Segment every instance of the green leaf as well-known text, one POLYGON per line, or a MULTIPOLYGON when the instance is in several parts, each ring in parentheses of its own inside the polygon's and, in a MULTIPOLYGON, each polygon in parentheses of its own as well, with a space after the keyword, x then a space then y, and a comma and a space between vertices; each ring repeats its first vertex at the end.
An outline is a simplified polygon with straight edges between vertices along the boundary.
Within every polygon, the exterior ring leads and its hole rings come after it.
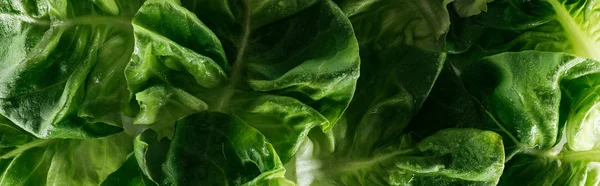
POLYGON ((312 127, 320 126, 325 132, 330 129, 346 108, 352 98, 359 72, 358 46, 350 22, 336 5, 329 1, 303 1, 296 4, 291 1, 206 1, 201 4, 194 1, 161 1, 153 0, 145 3, 133 20, 135 40, 135 49, 131 62, 126 69, 128 87, 134 93, 142 111, 134 119, 134 124, 151 124, 154 129, 156 125, 168 126, 157 130, 161 134, 178 119, 199 111, 215 111, 235 115, 264 134, 284 161, 289 160, 312 127))
POLYGON ((0 5, 0 64, 0 112, 18 126, 39 138, 85 138, 106 136, 120 131, 121 111, 125 110, 128 102, 123 70, 133 49, 132 31, 129 21, 139 6, 140 1, 71 1, 67 0, 45 1, 24 1, 3 1, 0 5))
POLYGON ((528 180, 518 184, 537 185, 596 185, 598 173, 596 163, 600 154, 597 145, 596 135, 597 131, 595 116, 597 101, 596 84, 600 67, 600 62, 592 60, 559 53, 531 51, 523 52, 509 52, 483 58, 479 61, 472 64, 462 73, 462 79, 475 100, 481 107, 484 118, 484 128, 490 128, 500 132, 506 139, 505 148, 507 152, 507 161, 506 168, 499 185, 515 185, 517 180, 528 180))
POLYGON ((557 53, 528 51, 516 53, 505 53, 485 58, 474 64, 462 73, 462 78, 469 90, 495 119, 490 125, 495 125, 511 135, 510 137, 513 141, 526 147, 542 149, 553 147, 559 140, 559 132, 561 127, 559 121, 559 108, 561 101, 561 91, 560 84, 562 80, 578 77, 600 71, 600 62, 557 53), (545 64, 539 67, 540 62, 545 64))
POLYGON ((262 174, 270 174, 269 171, 276 169, 283 169, 283 165, 279 159, 275 151, 264 136, 243 121, 234 116, 216 113, 204 113, 197 115, 191 116, 177 123, 176 134, 172 142, 164 167, 166 175, 166 182, 178 185, 210 185, 226 183, 233 184, 242 184, 251 181, 262 174))
POLYGON ((156 133, 148 130, 136 138, 135 147, 135 155, 141 170, 147 177, 160 185, 291 185, 295 185, 284 178, 285 170, 277 153, 265 136, 237 116, 215 112, 202 112, 177 121, 175 134, 172 142, 165 138, 159 141, 156 133))
POLYGON ((455 11, 461 16, 459 17, 468 17, 472 16, 477 15, 483 12, 487 12, 487 3, 489 3, 493 1, 494 0, 457 0, 453 3, 455 11))
MULTIPOLYGON (((362 63, 361 74, 353 102, 346 112, 344 121, 348 128, 347 133, 355 135, 354 141, 346 143, 354 144, 355 148, 366 149, 375 144, 389 143, 399 136, 412 118, 421 107, 442 68, 446 55, 442 53, 425 51, 414 47, 397 47, 379 51, 363 50, 361 54, 362 63)), ((366 153, 370 151, 361 151, 355 153, 366 153)))
MULTIPOLYGON (((389 48, 398 47, 405 45, 412 46, 431 51, 440 51, 444 48, 445 38, 450 25, 450 17, 447 5, 455 0, 429 0, 425 1, 405 0, 339 0, 338 3, 344 12, 351 20, 361 46, 368 45, 367 49, 389 48)), ((452 4, 461 17, 467 17, 476 15, 487 10, 486 2, 492 2, 487 0, 457 0, 452 4)))
POLYGON ((272 144, 280 158, 283 162, 287 162, 293 157, 300 145, 306 138, 310 130, 314 127, 328 122, 326 118, 314 109, 293 98, 282 96, 255 94, 247 94, 245 95, 239 95, 233 103, 231 104, 235 106, 233 111, 234 115, 262 133, 268 140, 272 144))
POLYGON ((481 128, 489 130, 492 128, 483 128, 482 125, 487 118, 484 113, 479 103, 474 100, 472 96, 463 85, 463 83, 456 73, 455 69, 450 63, 446 62, 429 95, 425 101, 422 107, 411 120, 405 130, 410 132, 418 136, 428 136, 440 130, 451 128, 481 128))
POLYGON ((288 177, 293 178, 300 185, 440 185, 465 184, 494 185, 500 177, 503 168, 504 154, 501 137, 497 133, 472 129, 453 129, 438 131, 417 143, 410 131, 406 130, 413 116, 418 112, 430 91, 445 61, 445 54, 437 52, 429 52, 413 47, 404 46, 375 50, 361 50, 361 73, 354 99, 342 119, 338 121, 332 130, 326 133, 316 130, 310 131, 310 141, 305 141, 297 155, 295 160, 287 165, 288 171, 292 171, 288 177), (475 164, 465 165, 467 161, 475 164))
MULTIPOLYGON (((457 38, 450 38, 451 42, 471 41, 465 44, 472 49, 468 52, 457 57, 471 59, 462 61, 468 63, 475 61, 480 57, 511 51, 536 50, 540 51, 563 52, 582 57, 596 60, 600 60, 599 21, 594 18, 599 16, 600 5, 594 2, 584 1, 551 0, 543 1, 526 1, 504 0, 490 3, 488 12, 466 19, 458 20, 452 24, 464 25, 455 29, 478 28, 482 29, 471 30, 470 34, 464 34, 457 38)), ((460 70, 469 64, 460 64, 460 70)))
POLYGON ((134 145, 134 153, 137 163, 141 172, 150 180, 155 184, 159 185, 162 181, 164 179, 164 175, 162 171, 162 162, 165 162, 165 158, 167 154, 169 147, 170 141, 166 138, 159 139, 158 134, 151 130, 146 130, 135 138, 134 145))
POLYGON ((401 0, 397 1, 385 0, 381 1, 369 0, 344 0, 339 2, 341 8, 349 16, 356 31, 357 38, 361 45, 368 44, 373 44, 368 48, 375 48, 379 47, 388 48, 397 47, 403 45, 408 45, 435 51, 440 51, 444 44, 444 37, 448 29, 450 22, 448 11, 446 7, 452 0, 419 1, 409 0, 401 0))
POLYGON ((134 119, 133 122, 136 124, 156 124, 150 127, 162 133, 160 135, 167 136, 172 136, 173 130, 168 130, 173 126, 172 121, 188 115, 208 109, 206 103, 180 89, 173 87, 165 87, 161 85, 157 85, 146 89, 143 91, 136 93, 136 98, 140 107, 140 111, 134 119))
POLYGON ((12 157, 9 164, 3 170, 0 180, 0 184, 5 185, 51 185, 64 184, 87 185, 99 185, 112 173, 117 170, 126 159, 128 153, 131 152, 131 138, 122 133, 99 139, 73 140, 47 140, 43 143, 36 146, 30 145, 31 147, 12 157))
POLYGON ((136 158, 133 154, 130 154, 125 162, 121 167, 111 174, 102 182, 102 186, 111 186, 115 185, 132 186, 158 186, 146 177, 139 168, 136 158))
POLYGON ((566 131, 567 140, 569 141, 568 146, 571 150, 578 151, 584 151, 591 150, 600 145, 600 140, 597 135, 600 131, 599 123, 597 122, 599 114, 600 95, 599 86, 600 74, 590 74, 565 82, 563 88, 564 95, 563 99, 569 100, 567 107, 569 111, 566 121, 566 131))
MULTIPOLYGON (((149 1, 141 8, 139 13, 133 21, 136 39, 136 51, 127 70, 129 87, 135 93, 153 85, 164 84, 179 88, 207 103, 209 110, 230 112, 230 100, 236 99, 235 92, 247 93, 256 92, 293 97, 314 108, 327 118, 330 123, 335 122, 350 100, 358 73, 358 62, 357 47, 350 24, 337 7, 330 2, 312 3, 296 6, 283 2, 276 4, 270 1, 251 3, 232 4, 229 11, 224 10, 216 15, 205 15, 208 12, 220 10, 205 10, 224 2, 203 2, 208 6, 198 6, 194 3, 185 1, 180 4, 169 1, 149 1), (229 25, 227 21, 215 23, 223 17, 228 17, 222 12, 234 12, 241 14, 229 25), (277 5, 267 13, 263 8, 277 5), (267 22, 263 17, 269 17, 267 22)), ((322 126, 326 131, 332 124, 323 123, 322 126)))
POLYGON ((17 126, 6 118, 2 116, 0 116, 0 147, 0 151, 4 151, 27 143, 33 140, 35 138, 28 133, 17 126))
MULTIPOLYGON (((340 1, 340 5, 353 22, 360 43, 361 73, 353 100, 343 118, 335 125, 343 125, 328 134, 330 139, 324 139, 317 145, 327 150, 342 149, 346 151, 356 150, 357 155, 368 155, 373 149, 372 145, 380 145, 389 143, 400 136, 412 117, 419 109, 427 96, 443 65, 446 55, 439 52, 429 52, 414 46, 408 46, 404 43, 388 44, 377 43, 382 42, 396 41, 398 37, 403 36, 393 32, 376 34, 370 32, 377 28, 385 26, 404 26, 395 21, 409 21, 413 18, 418 20, 416 24, 429 25, 428 20, 417 19, 422 14, 415 14, 411 11, 420 10, 414 6, 404 6, 413 3, 402 1, 340 1), (409 16, 404 19, 396 19, 394 10, 407 9, 416 17, 409 16), (378 17, 381 13, 382 17, 378 17), (386 20, 378 20, 382 18, 386 20)), ((437 3, 424 5, 425 6, 437 6, 437 3)), ((436 44, 425 42, 421 43, 427 45, 436 44)))
POLYGON ((525 155, 515 156, 513 161, 507 163, 507 167, 511 167, 511 169, 507 169, 498 185, 511 185, 515 184, 538 185, 562 185, 585 186, 591 186, 598 185, 599 182, 597 178, 600 176, 600 165, 595 161, 582 161, 566 162, 558 159, 533 157, 525 155))
POLYGON ((350 184, 373 185, 495 185, 501 176, 504 166, 504 152, 501 137, 493 132, 474 129, 449 129, 439 131, 415 144, 408 135, 397 139, 395 144, 378 148, 365 156, 346 152, 342 149, 337 149, 331 154, 324 153, 316 140, 306 143, 304 151, 295 161, 297 182, 301 185, 346 185, 350 184))

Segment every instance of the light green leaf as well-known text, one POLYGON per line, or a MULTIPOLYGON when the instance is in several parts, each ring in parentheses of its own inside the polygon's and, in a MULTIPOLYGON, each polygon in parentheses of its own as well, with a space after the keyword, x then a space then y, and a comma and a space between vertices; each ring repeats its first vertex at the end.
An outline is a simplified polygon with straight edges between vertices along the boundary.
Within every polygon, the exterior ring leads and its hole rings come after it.
POLYGON ((155 85, 140 92, 136 93, 136 98, 140 107, 140 111, 134 119, 133 122, 136 124, 155 124, 150 127, 160 132, 162 136, 172 136, 173 130, 169 130, 173 125, 172 121, 179 119, 188 115, 208 109, 206 103, 180 89, 172 87, 165 87, 161 85, 155 85))
POLYGON ((327 122, 327 118, 323 116, 316 110, 295 99, 284 96, 253 94, 248 94, 244 95, 238 95, 232 105, 235 105, 233 112, 235 116, 249 125, 261 132, 269 141, 273 146, 282 161, 287 162, 294 156, 300 145, 306 138, 310 130, 314 127, 327 122))
POLYGON ((600 145, 600 138, 598 138, 600 131, 600 123, 598 122, 600 98, 599 84, 600 76, 599 74, 591 74, 566 82, 563 91, 565 94, 562 99, 568 99, 570 104, 568 108, 569 111, 566 123, 566 129, 565 134, 569 142, 568 146, 571 150, 578 151, 585 151, 590 150, 600 145))
POLYGON ((483 12, 487 12, 487 3, 489 3, 493 1, 494 0, 455 0, 457 1, 453 2, 454 8, 460 17, 468 17, 472 16, 477 15, 483 12))
POLYGON ((131 138, 123 133, 100 139, 74 140, 51 140, 25 150, 12 158, 7 166, 4 170, 0 180, 0 184, 5 185, 58 185, 63 184, 88 185, 99 185, 112 173, 117 170, 126 159, 127 155, 132 149, 131 142, 131 138))

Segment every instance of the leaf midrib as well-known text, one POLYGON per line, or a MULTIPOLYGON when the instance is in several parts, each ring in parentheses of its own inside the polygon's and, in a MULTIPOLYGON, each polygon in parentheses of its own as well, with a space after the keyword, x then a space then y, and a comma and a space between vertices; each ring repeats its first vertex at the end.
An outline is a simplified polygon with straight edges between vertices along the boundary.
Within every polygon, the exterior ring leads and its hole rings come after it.
POLYGON ((593 150, 583 151, 569 151, 563 152, 557 157, 561 160, 565 162, 582 161, 600 162, 600 149, 591 149, 593 150))
POLYGON ((349 172, 357 170, 361 170, 369 167, 373 167, 374 165, 402 155, 410 155, 419 151, 413 148, 411 149, 402 149, 391 152, 390 153, 382 154, 366 159, 361 158, 353 159, 340 159, 336 158, 332 159, 314 159, 298 160, 297 164, 304 164, 299 162, 308 162, 312 164, 316 162, 327 162, 323 164, 316 163, 320 166, 309 166, 308 165, 309 169, 296 170, 299 172, 312 172, 316 170, 320 170, 322 172, 334 173, 345 172, 349 172))
POLYGON ((556 158, 558 153, 562 150, 562 145, 555 145, 554 147, 547 149, 538 149, 524 144, 506 128, 497 120, 493 113, 492 113, 483 105, 481 101, 471 94, 469 93, 473 101, 480 107, 481 111, 491 119, 493 123, 497 126, 501 133, 503 133, 508 136, 509 139, 515 144, 516 150, 505 158, 505 162, 510 161, 515 154, 521 153, 535 156, 537 157, 556 158))
POLYGON ((32 148, 45 145, 54 140, 41 139, 37 139, 35 140, 30 142, 23 145, 19 146, 13 150, 10 151, 1 156, 0 155, 0 159, 7 159, 15 156, 22 153, 23 152, 32 148))
POLYGON ((251 25, 251 17, 252 9, 250 5, 252 4, 252 0, 248 0, 246 3, 246 14, 243 21, 242 26, 243 30, 242 33, 242 37, 239 42, 240 44, 238 50, 236 54, 236 58, 232 66, 231 70, 232 72, 230 78, 230 82, 225 89, 223 95, 219 100, 216 110, 225 113, 229 113, 228 109, 228 105, 231 98, 234 94, 237 86, 242 80, 242 74, 243 64, 247 46, 249 41, 252 30, 251 25))
POLYGON ((596 52, 598 49, 592 39, 586 31, 582 29, 579 25, 574 19, 564 5, 556 0, 547 0, 555 11, 557 21, 562 25, 567 37, 571 44, 574 50, 573 53, 579 56, 596 60, 600 60, 600 53, 596 52))

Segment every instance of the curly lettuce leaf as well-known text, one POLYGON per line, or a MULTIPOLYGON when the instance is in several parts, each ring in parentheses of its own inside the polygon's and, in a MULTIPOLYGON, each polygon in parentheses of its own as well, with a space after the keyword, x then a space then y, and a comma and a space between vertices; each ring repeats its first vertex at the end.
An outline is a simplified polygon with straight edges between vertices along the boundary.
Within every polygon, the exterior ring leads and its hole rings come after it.
POLYGON ((592 161, 588 160, 570 161, 564 161, 563 159, 545 158, 541 158, 533 156, 524 155, 514 156, 514 160, 508 162, 506 166, 511 168, 506 171, 499 184, 500 185, 512 185, 516 184, 539 185, 562 185, 585 186, 599 185, 598 177, 600 176, 600 166, 596 160, 592 161))
POLYGON ((510 134, 510 139, 524 148, 548 149, 554 146, 559 142, 562 125, 560 121, 561 91, 561 82, 595 73, 600 72, 600 62, 568 55, 548 52, 527 51, 515 53, 505 53, 484 58, 473 64, 462 73, 462 78, 468 89, 484 107, 489 115, 493 116, 494 120, 490 123, 510 134), (543 62, 544 66, 536 65, 543 62))
POLYGON ((449 37, 449 42, 453 45, 460 45, 457 50, 456 46, 447 46, 448 50, 461 53, 465 50, 470 49, 466 52, 455 57, 469 60, 458 60, 456 66, 463 69, 478 58, 504 52, 531 50, 557 52, 563 52, 582 57, 596 60, 600 60, 600 37, 598 17, 600 5, 594 1, 577 1, 555 0, 539 1, 541 0, 527 1, 502 0, 494 2, 489 4, 489 12, 468 18, 453 20, 453 24, 462 25, 457 27, 453 27, 449 32, 455 37, 449 37))
POLYGON ((563 90, 564 95, 562 99, 569 100, 564 102, 568 105, 568 113, 565 124, 566 126, 566 134, 569 149, 576 151, 584 151, 591 150, 600 146, 600 139, 597 137, 600 132, 600 123, 598 122, 600 98, 599 93, 600 74, 592 74, 580 77, 564 83, 563 90))
POLYGON ((45 1, 24 1, 4 1, 0 3, 0 113, 23 129, 39 138, 86 138, 106 136, 121 131, 121 113, 128 109, 127 91, 123 72, 133 49, 132 28, 128 22, 141 4, 137 1, 116 1, 112 0, 96 1, 73 1, 67 0, 45 1))
MULTIPOLYGON (((600 156, 595 135, 598 131, 595 116, 597 101, 595 88, 600 68, 600 63, 597 61, 559 53, 532 51, 523 52, 508 52, 483 58, 472 64, 462 72, 461 77, 468 91, 462 97, 472 96, 474 102, 481 107, 473 113, 481 113, 482 128, 495 130, 507 139, 503 147, 507 150, 506 168, 498 185, 512 185, 525 178, 528 185, 579 185, 584 186, 597 184, 597 161, 600 156)), ((468 110, 472 108, 458 105, 458 110, 468 110)))
POLYGON ((404 0, 396 1, 384 0, 380 1, 368 0, 354 1, 348 0, 339 2, 340 6, 350 18, 355 29, 357 37, 361 45, 369 44, 373 47, 381 47, 386 48, 397 47, 403 45, 408 45, 439 52, 444 44, 444 37, 450 24, 448 13, 446 6, 453 0, 437 1, 420 1, 404 0))
POLYGON ((155 132, 148 130, 138 136, 135 141, 134 153, 139 166, 138 171, 144 174, 140 177, 136 176, 129 179, 139 179, 151 180, 150 184, 163 185, 219 185, 223 184, 234 185, 295 185, 284 178, 285 168, 273 146, 268 142, 267 138, 245 121, 234 115, 212 112, 203 112, 183 118, 177 122, 175 134, 172 141, 165 138, 159 139, 155 132))
POLYGON ((358 183, 360 185, 460 185, 494 185, 498 182, 504 168, 504 151, 501 136, 494 132, 475 129, 446 129, 429 136, 417 143, 413 142, 412 138, 408 135, 396 139, 393 144, 373 149, 360 151, 357 146, 352 146, 350 150, 336 147, 334 153, 320 145, 324 139, 310 138, 314 141, 308 141, 294 163, 295 171, 293 176, 299 185, 350 185, 358 183))
POLYGON ((58 184, 95 185, 99 185, 112 173, 117 170, 126 159, 128 153, 132 151, 131 138, 125 132, 100 139, 92 139, 76 140, 72 139, 36 140, 19 147, 19 152, 10 157, 6 154, 2 157, 2 161, 8 162, 0 177, 0 184, 5 185, 54 185, 58 184))
POLYGON ((398 47, 403 45, 414 46, 423 49, 433 51, 442 51, 445 41, 445 37, 451 24, 449 13, 447 7, 450 2, 461 17, 469 17, 487 11, 487 3, 492 1, 484 0, 429 0, 425 1, 403 0, 339 0, 337 2, 346 15, 350 18, 355 29, 357 37, 361 45, 369 45, 369 48, 389 48, 398 47))
POLYGON ((201 6, 193 1, 162 1, 152 0, 146 2, 133 19, 135 47, 130 63, 125 71, 129 89, 135 94, 134 98, 141 108, 134 120, 134 124, 147 124, 158 132, 168 136, 175 121, 193 113, 204 111, 214 111, 236 115, 264 134, 285 162, 292 156, 311 128, 319 126, 323 130, 329 130, 338 119, 349 103, 354 91, 359 72, 358 46, 351 24, 338 7, 330 1, 303 1, 297 4, 285 1, 204 1, 201 6))
POLYGON ((338 121, 332 130, 326 133, 319 131, 313 131, 309 134, 310 140, 305 141, 294 160, 286 165, 289 178, 301 185, 440 185, 465 184, 492 185, 498 182, 503 169, 504 153, 501 137, 497 133, 475 129, 453 129, 437 131, 424 139, 413 135, 407 128, 414 115, 418 112, 430 91, 442 68, 446 55, 438 52, 429 52, 415 47, 403 46, 377 51, 366 50, 361 52, 361 73, 354 98, 343 118, 338 121), (466 165, 462 168, 453 162, 470 162, 479 166, 466 165))

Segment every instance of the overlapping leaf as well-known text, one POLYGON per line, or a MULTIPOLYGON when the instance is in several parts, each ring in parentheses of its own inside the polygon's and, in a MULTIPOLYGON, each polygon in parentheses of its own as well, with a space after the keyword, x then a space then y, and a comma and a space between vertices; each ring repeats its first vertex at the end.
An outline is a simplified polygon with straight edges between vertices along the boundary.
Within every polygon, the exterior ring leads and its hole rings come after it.
POLYGON ((563 52, 581 57, 600 60, 600 37, 599 33, 600 25, 597 18, 600 6, 595 0, 567 1, 563 0, 533 1, 523 1, 503 0, 490 3, 488 12, 466 19, 457 19, 452 23, 460 26, 455 27, 450 31, 453 37, 449 37, 449 42, 454 44, 447 49, 454 51, 460 51, 470 48, 468 52, 458 55, 457 58, 466 58, 470 60, 458 60, 456 65, 461 69, 469 64, 458 64, 460 62, 468 63, 485 56, 511 51, 536 50, 540 51, 563 52))
POLYGON ((48 1, 31 1, 4 1, 0 3, 0 69, 0 112, 18 126, 40 138, 58 137, 63 138, 85 138, 109 135, 120 131, 121 112, 126 111, 128 102, 123 71, 133 48, 133 37, 129 21, 141 3, 137 1, 116 1, 112 0, 96 1, 70 1, 66 0, 48 1))
POLYGON ((228 6, 222 6, 223 1, 208 1, 199 6, 192 1, 147 1, 133 20, 136 42, 136 48, 126 72, 130 90, 135 93, 135 98, 140 106, 140 112, 133 122, 137 124, 153 124, 153 128, 161 132, 172 126, 175 121, 192 113, 207 110, 234 114, 263 133, 285 161, 290 158, 312 127, 321 126, 322 130, 329 130, 344 111, 353 94, 358 73, 358 46, 350 23, 336 5, 328 1, 299 3, 267 1, 239 1, 229 2, 228 6))

